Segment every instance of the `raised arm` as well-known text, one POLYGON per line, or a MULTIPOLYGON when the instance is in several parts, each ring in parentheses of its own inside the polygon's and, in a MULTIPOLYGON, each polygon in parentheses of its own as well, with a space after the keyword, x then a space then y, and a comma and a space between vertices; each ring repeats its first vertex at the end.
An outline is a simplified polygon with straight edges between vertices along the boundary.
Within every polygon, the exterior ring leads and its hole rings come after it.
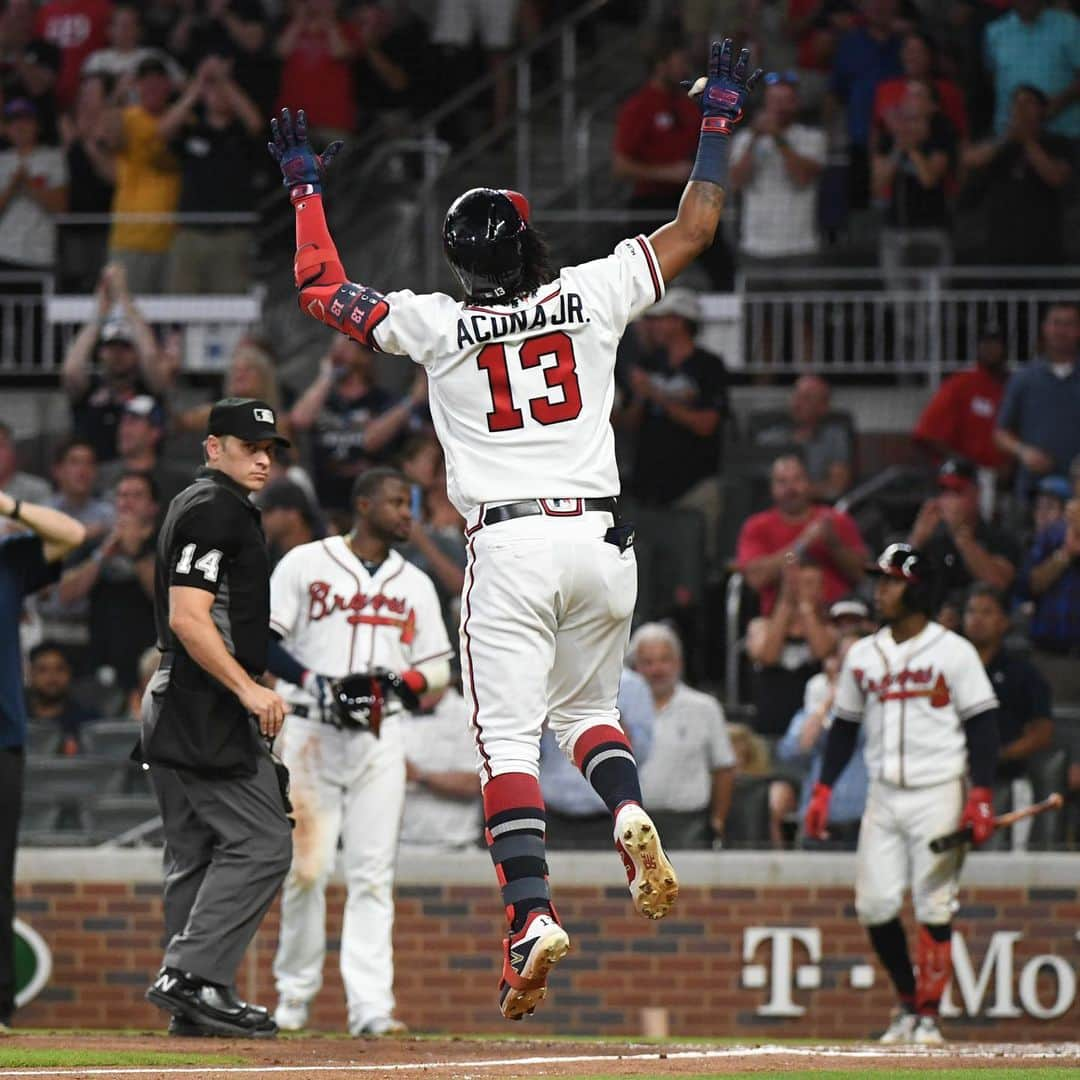
POLYGON ((745 99, 761 75, 760 69, 751 72, 749 50, 743 49, 733 66, 733 46, 730 38, 712 44, 707 76, 700 77, 690 90, 690 96, 699 99, 703 114, 697 156, 675 219, 652 234, 650 241, 657 256, 665 282, 670 282, 712 245, 724 206, 726 189, 729 185, 729 165, 730 143, 735 124, 742 118, 745 99))
POLYGON ((271 120, 272 140, 267 147, 281 170, 296 216, 296 253, 294 261, 294 274, 300 308, 308 315, 371 348, 377 348, 371 333, 388 311, 387 305, 381 294, 375 290, 349 281, 328 228, 322 200, 322 184, 327 166, 343 145, 340 141, 331 143, 321 155, 316 154, 308 141, 305 112, 298 110, 295 126, 288 109, 281 109, 280 119, 271 120))

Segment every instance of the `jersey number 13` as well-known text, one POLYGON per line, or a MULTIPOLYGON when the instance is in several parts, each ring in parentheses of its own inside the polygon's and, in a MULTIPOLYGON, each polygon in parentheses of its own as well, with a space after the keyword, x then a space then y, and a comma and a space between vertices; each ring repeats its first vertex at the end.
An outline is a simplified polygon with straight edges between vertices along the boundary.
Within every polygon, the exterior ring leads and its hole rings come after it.
MULTIPOLYGON (((518 361, 522 370, 540 367, 545 357, 554 356, 556 363, 543 369, 548 388, 561 390, 562 400, 554 401, 545 395, 528 399, 529 411, 534 420, 544 425, 566 422, 578 418, 582 407, 581 395, 572 340, 566 332, 556 331, 523 341, 518 348, 518 361)), ((493 408, 487 415, 489 431, 496 432, 520 429, 524 426, 523 411, 515 405, 512 392, 506 344, 494 343, 484 347, 477 356, 478 367, 487 373, 493 408)))

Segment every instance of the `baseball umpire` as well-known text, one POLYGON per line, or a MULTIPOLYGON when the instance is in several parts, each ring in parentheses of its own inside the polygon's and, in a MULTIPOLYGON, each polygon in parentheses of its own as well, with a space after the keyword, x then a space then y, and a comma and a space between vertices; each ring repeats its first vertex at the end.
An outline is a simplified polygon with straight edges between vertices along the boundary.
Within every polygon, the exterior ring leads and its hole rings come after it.
POLYGON ((0 516, 10 520, 0 523, 0 623, 6 630, 0 637, 0 1035, 6 1031, 15 1009, 14 933, 14 866, 23 789, 24 751, 27 723, 18 628, 24 598, 59 579, 62 558, 83 543, 86 529, 79 521, 55 509, 26 503, 0 490, 0 516))
POLYGON ((831 788, 854 751, 860 722, 866 725, 865 753, 870 785, 857 848, 855 910, 898 993, 900 1005, 881 1042, 938 1045, 944 1041, 937 1023, 940 1001, 951 976, 951 924, 956 908, 963 849, 932 853, 929 840, 960 826, 971 826, 975 844, 984 843, 993 832, 992 787, 998 749, 997 698, 974 645, 931 620, 938 578, 928 558, 907 544, 892 544, 867 571, 877 576, 875 602, 884 627, 853 645, 846 656, 836 689, 833 724, 828 735, 820 779, 805 813, 805 834, 818 839, 825 836, 831 788), (920 927, 914 972, 899 912, 908 886, 920 927), (971 780, 965 798, 965 773, 971 780))
POLYGON ((278 1031, 267 1010, 238 1001, 232 989, 239 962, 286 875, 291 862, 291 832, 279 772, 262 738, 275 737, 285 716, 282 698, 256 681, 265 669, 269 634, 269 560, 258 512, 249 499, 267 483, 273 446, 290 444, 276 432, 273 409, 255 399, 227 398, 213 405, 204 446, 206 465, 191 485, 173 499, 159 535, 155 576, 155 615, 162 660, 143 698, 141 746, 164 822, 164 910, 168 943, 162 968, 146 999, 172 1014, 170 1034, 269 1037, 278 1031))

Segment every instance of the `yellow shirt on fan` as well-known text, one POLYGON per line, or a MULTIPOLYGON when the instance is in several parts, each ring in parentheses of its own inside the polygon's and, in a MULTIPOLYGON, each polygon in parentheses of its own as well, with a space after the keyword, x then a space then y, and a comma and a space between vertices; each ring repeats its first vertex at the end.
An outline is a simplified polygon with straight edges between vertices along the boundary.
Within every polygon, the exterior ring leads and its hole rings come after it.
MULTIPOLYGON (((129 213, 174 213, 178 207, 181 184, 179 163, 159 133, 158 120, 140 105, 126 107, 123 113, 123 146, 116 156, 116 183, 112 207, 114 215, 129 213)), ((126 223, 119 218, 113 223, 109 248, 152 253, 165 252, 171 245, 176 225, 169 223, 126 223)))

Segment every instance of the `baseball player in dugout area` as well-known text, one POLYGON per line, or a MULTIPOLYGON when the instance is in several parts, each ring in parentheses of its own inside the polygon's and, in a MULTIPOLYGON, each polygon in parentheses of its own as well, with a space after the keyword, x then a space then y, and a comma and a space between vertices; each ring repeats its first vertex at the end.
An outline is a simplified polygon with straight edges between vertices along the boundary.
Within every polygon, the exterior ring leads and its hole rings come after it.
POLYGON ((292 847, 286 788, 265 742, 281 729, 286 703, 255 680, 265 671, 269 636, 269 560, 258 512, 248 497, 267 483, 273 446, 290 444, 276 432, 273 410, 259 400, 231 398, 217 402, 211 410, 205 444, 206 465, 193 483, 173 499, 159 534, 155 575, 155 615, 161 661, 143 696, 141 747, 161 812, 165 842, 163 899, 167 942, 163 967, 145 996, 172 1015, 170 1034, 273 1037, 278 1030, 266 1009, 238 1000, 233 989, 238 964, 289 869, 292 847))
POLYGON ((284 110, 271 126, 270 152, 280 166, 295 211, 297 249, 293 268, 301 310, 373 349, 410 358, 428 373, 432 419, 446 457, 449 497, 466 521, 468 560, 462 603, 461 646, 463 677, 478 754, 487 840, 508 920, 498 998, 503 1016, 514 1021, 532 1012, 545 995, 548 973, 571 947, 552 902, 546 858, 544 805, 538 779, 541 730, 546 718, 563 752, 570 755, 614 816, 614 843, 625 864, 634 905, 644 917, 662 918, 677 898, 677 878, 642 802, 635 757, 619 722, 616 699, 637 587, 632 526, 620 519, 616 462, 611 424, 616 348, 627 323, 661 298, 668 283, 711 245, 724 205, 730 139, 759 71, 751 73, 747 50, 734 59, 731 40, 712 44, 708 72, 689 91, 704 113, 697 158, 675 219, 652 234, 625 240, 607 257, 555 272, 522 193, 488 188, 470 189, 451 205, 443 226, 444 251, 464 294, 463 302, 444 294, 386 293, 349 281, 326 224, 322 193, 325 167, 341 146, 333 143, 320 157, 308 143, 305 116, 284 110))
POLYGON ((944 1040, 938 1025, 939 1002, 951 977, 951 922, 956 911, 963 847, 934 854, 929 845, 933 837, 970 825, 976 846, 993 834, 992 786, 998 750, 996 695, 973 644, 931 620, 938 592, 934 567, 919 551, 906 544, 892 544, 868 570, 877 577, 875 602, 884 627, 853 645, 844 660, 835 695, 834 722, 828 735, 821 775, 804 816, 807 836, 825 837, 831 788, 852 755, 861 721, 866 727, 865 758, 871 780, 856 853, 855 911, 899 995, 899 1006, 880 1041, 940 1045, 944 1040), (910 887, 919 928, 914 971, 899 914, 905 888, 910 887), (965 774, 971 781, 965 798, 965 774))
POLYGON ((394 1016, 392 941, 394 866, 406 789, 404 741, 400 726, 417 707, 419 694, 441 690, 449 683, 451 650, 434 582, 391 547, 407 541, 412 527, 409 483, 395 470, 376 467, 358 476, 353 489, 354 518, 351 533, 294 547, 274 569, 271 582, 269 670, 288 683, 279 685, 288 709, 278 749, 291 774, 296 823, 293 864, 283 890, 280 936, 274 967, 279 1000, 274 1020, 284 1031, 304 1028, 310 1003, 320 989, 326 945, 325 890, 341 839, 347 890, 340 949, 341 970, 347 998, 350 1033, 354 1035, 386 1035, 406 1030, 394 1016))

